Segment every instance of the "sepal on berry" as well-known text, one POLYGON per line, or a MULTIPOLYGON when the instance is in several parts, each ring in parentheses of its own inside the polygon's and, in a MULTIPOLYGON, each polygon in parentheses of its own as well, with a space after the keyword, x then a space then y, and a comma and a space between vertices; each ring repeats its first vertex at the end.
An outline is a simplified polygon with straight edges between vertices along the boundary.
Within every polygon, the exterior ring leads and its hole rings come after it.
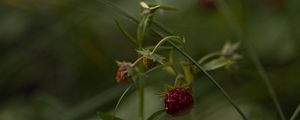
POLYGON ((137 52, 144 57, 143 60, 143 64, 144 64, 146 69, 148 70, 154 67, 158 64, 164 64, 164 60, 165 58, 157 54, 153 53, 149 50, 145 49, 141 50, 138 50, 137 52))

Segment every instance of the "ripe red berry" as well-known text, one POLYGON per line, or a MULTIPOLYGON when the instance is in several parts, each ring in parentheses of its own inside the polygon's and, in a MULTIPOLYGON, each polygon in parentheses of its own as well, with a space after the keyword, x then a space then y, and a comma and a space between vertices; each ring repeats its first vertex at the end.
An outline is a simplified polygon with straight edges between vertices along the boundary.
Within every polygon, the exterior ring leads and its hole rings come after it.
POLYGON ((128 70, 127 72, 126 66, 120 66, 117 71, 115 78, 118 84, 119 83, 125 83, 129 81, 131 77, 128 75, 128 70))
POLYGON ((169 90, 165 96, 164 102, 165 104, 165 111, 169 114, 173 116, 177 116, 187 112, 193 107, 193 97, 190 91, 186 89, 182 88, 176 88, 169 90))

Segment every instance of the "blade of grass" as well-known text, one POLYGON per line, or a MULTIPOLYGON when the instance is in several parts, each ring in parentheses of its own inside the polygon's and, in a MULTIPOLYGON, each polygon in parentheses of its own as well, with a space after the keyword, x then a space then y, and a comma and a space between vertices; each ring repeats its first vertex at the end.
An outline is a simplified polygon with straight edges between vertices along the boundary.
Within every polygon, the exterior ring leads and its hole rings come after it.
POLYGON ((146 120, 159 120, 161 117, 162 116, 165 114, 165 110, 160 110, 155 112, 146 120))
POLYGON ((297 117, 300 111, 300 104, 299 104, 295 111, 292 115, 290 119, 291 120, 296 120, 297 117))
POLYGON ((64 120, 73 120, 77 118, 82 116, 83 115, 87 114, 91 111, 95 110, 100 107, 107 104, 111 101, 115 99, 119 95, 122 93, 120 89, 124 88, 123 87, 123 86, 116 86, 111 88, 110 88, 91 98, 79 104, 67 111, 63 114, 61 119, 64 120), (105 99, 102 98, 105 96, 105 99))
MULTIPOLYGON (((205 74, 208 79, 217 87, 226 98, 229 102, 236 110, 241 116, 244 120, 247 120, 246 116, 244 114, 239 107, 235 104, 233 100, 228 94, 210 74, 206 71, 190 56, 185 52, 179 48, 176 44, 171 41, 168 41, 168 43, 172 45, 176 50, 184 56, 191 62, 201 71, 205 74)), ((116 8, 118 9, 114 9, 117 11, 126 17, 127 17, 133 21, 137 21, 136 22, 138 25, 138 21, 133 17, 132 17, 128 14, 122 10, 110 3, 109 5, 114 7, 111 8, 116 8)), ((167 34, 172 35, 173 35, 170 31, 165 28, 164 28, 157 23, 158 22, 153 22, 156 26, 166 32, 167 34)), ((159 33, 158 33, 152 29, 153 31, 163 38, 164 36, 159 33)), ((106 1, 105 3, 109 2, 105 0, 99 0, 102 1, 106 1)))
POLYGON ((128 86, 119 99, 117 103, 113 112, 112 117, 113 117, 112 120, 114 120, 115 114, 117 110, 119 105, 128 91, 131 89, 132 85, 131 85, 129 86, 128 86))
POLYGON ((123 25, 117 20, 119 19, 114 18, 114 20, 120 30, 125 36, 128 40, 130 42, 136 46, 137 46, 136 39, 131 36, 125 29, 123 25))
MULTIPOLYGON (((281 119, 282 120, 286 120, 286 118, 281 107, 275 91, 266 72, 259 59, 251 45, 251 43, 247 40, 245 40, 246 48, 247 51, 250 56, 252 62, 257 70, 265 85, 269 94, 270 95, 272 100, 275 105, 277 111, 281 119)), ((218 8, 221 14, 223 14, 223 15, 230 25, 234 31, 239 41, 239 43, 242 43, 242 37, 245 32, 243 30, 238 24, 234 24, 239 22, 237 21, 236 17, 233 14, 229 7, 224 0, 221 0, 219 5, 218 8)), ((245 16, 244 20, 246 20, 246 6, 243 7, 243 8, 245 16)), ((247 6, 246 1, 243 1, 243 4, 247 6)))
POLYGON ((283 112, 278 99, 276 93, 273 88, 269 78, 264 68, 261 63, 252 46, 248 43, 248 51, 250 55, 250 57, 256 69, 257 69, 260 76, 264 83, 267 88, 268 93, 269 91, 269 95, 270 95, 273 102, 274 103, 277 110, 281 119, 281 120, 285 120, 286 117, 285 116, 283 112))

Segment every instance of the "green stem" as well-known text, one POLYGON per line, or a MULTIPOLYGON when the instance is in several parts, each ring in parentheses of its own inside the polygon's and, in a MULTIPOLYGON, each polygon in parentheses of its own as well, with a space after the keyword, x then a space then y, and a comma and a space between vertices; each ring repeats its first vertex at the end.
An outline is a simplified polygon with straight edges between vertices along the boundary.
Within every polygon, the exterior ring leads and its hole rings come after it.
POLYGON ((202 64, 203 63, 207 60, 209 59, 220 55, 220 52, 215 52, 208 54, 200 59, 198 62, 197 60, 198 64, 202 64))
POLYGON ((300 111, 300 103, 291 117, 290 120, 295 120, 300 111))
POLYGON ((144 58, 144 56, 141 56, 143 57, 139 57, 133 64, 132 62, 132 66, 135 66, 138 62, 144 58))
MULTIPOLYGON (((238 106, 234 103, 232 99, 227 93, 216 81, 212 76, 199 65, 196 61, 183 51, 174 43, 172 41, 168 41, 172 46, 184 56, 195 65, 198 69, 204 73, 213 84, 217 87, 230 103, 235 109, 242 117, 245 120, 247 120, 246 116, 243 113, 238 106)), ((125 12, 112 4, 108 1, 106 0, 102 0, 99 2, 104 1, 105 1, 104 3, 109 5, 109 6, 125 16, 126 17, 127 17, 133 21, 138 24, 138 21, 136 19, 125 12)), ((161 26, 156 22, 153 22, 153 24, 159 28, 167 33, 167 34, 172 35, 172 34, 170 31, 165 28, 161 26)), ((152 30, 160 36, 163 37, 163 35, 161 35, 152 29, 152 30)))
MULTIPOLYGON (((169 43, 170 44, 179 52, 184 56, 201 71, 205 74, 208 79, 217 87, 230 103, 241 116, 244 120, 247 120, 247 118, 243 112, 241 110, 235 103, 233 100, 228 94, 218 83, 213 77, 198 64, 193 58, 179 48, 176 44, 171 41, 168 41, 169 43)), ((166 32, 167 34, 172 35, 172 33, 170 32, 165 28, 159 25, 158 23, 154 22, 153 21, 154 25, 155 25, 159 28, 166 32)), ((162 37, 164 36, 162 35, 157 32, 153 30, 153 32, 162 37)))
POLYGON ((129 85, 127 89, 126 87, 126 89, 121 96, 118 101, 113 112, 112 119, 113 120, 114 120, 114 117, 118 107, 121 102, 126 94, 130 89, 132 86, 131 84, 130 87, 129 85))
MULTIPOLYGON (((273 87, 272 86, 269 78, 266 72, 259 59, 248 40, 245 40, 247 46, 246 50, 247 49, 250 55, 252 61, 259 74, 263 80, 268 92, 271 97, 272 100, 275 105, 277 111, 281 119, 281 120, 285 120, 286 118, 279 103, 279 101, 273 87)), ((243 33, 245 33, 239 25, 234 23, 238 23, 237 20, 233 14, 224 0, 221 0, 221 3, 219 7, 220 10, 219 10, 227 20, 230 25, 235 32, 237 37, 238 37, 240 44, 241 42, 243 33)), ((244 6, 245 16, 246 14, 246 6, 244 6)), ((244 5, 247 5, 245 2, 244 5)), ((246 20, 246 16, 244 19, 246 20)))
POLYGON ((252 61, 255 67, 258 71, 258 72, 267 88, 267 92, 268 91, 277 110, 281 119, 284 120, 285 120, 285 116, 280 105, 276 94, 268 76, 266 72, 259 59, 251 45, 248 42, 248 51, 250 55, 252 61))
POLYGON ((139 90, 140 104, 140 114, 141 120, 144 120, 144 81, 145 80, 141 79, 139 81, 139 90))
POLYGON ((170 41, 167 41, 176 49, 191 62, 201 71, 205 74, 208 79, 216 86, 227 99, 230 103, 236 110, 241 116, 244 120, 247 120, 246 116, 244 114, 241 110, 236 104, 233 100, 228 94, 221 86, 222 85, 219 85, 217 81, 206 71, 190 56, 180 49, 177 45, 170 41))
POLYGON ((168 40, 173 40, 171 39, 177 40, 181 40, 180 37, 176 36, 168 36, 166 37, 165 37, 161 40, 159 42, 154 48, 151 53, 151 54, 155 53, 155 52, 162 44, 163 43, 167 41, 168 40))

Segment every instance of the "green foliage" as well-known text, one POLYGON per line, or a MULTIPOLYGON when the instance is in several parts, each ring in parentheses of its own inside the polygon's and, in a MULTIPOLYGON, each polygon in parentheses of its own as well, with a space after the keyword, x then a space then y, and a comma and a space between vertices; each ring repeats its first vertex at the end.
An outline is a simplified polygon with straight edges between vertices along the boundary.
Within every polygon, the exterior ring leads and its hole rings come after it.
POLYGON ((115 116, 113 116, 107 113, 99 112, 96 114, 103 120, 122 120, 122 119, 115 116))

